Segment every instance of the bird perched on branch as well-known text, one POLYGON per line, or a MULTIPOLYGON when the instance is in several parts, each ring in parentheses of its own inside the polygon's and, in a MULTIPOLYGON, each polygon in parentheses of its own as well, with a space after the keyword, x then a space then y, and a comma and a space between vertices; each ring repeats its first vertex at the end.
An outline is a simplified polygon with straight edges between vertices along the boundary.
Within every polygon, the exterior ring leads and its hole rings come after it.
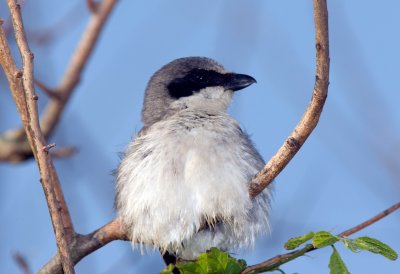
POLYGON ((164 254, 171 254, 183 259, 194 259, 201 253, 215 247, 228 251, 253 245, 257 234, 268 231, 268 221, 270 188, 254 198, 249 197, 248 188, 251 179, 264 165, 264 161, 253 145, 249 137, 240 127, 237 121, 227 114, 227 109, 235 92, 247 87, 256 82, 253 77, 226 71, 223 66, 208 58, 202 57, 189 57, 175 60, 164 66, 152 76, 146 89, 142 114, 143 128, 127 148, 116 174, 116 209, 127 230, 129 237, 133 244, 152 246, 159 249, 164 254))

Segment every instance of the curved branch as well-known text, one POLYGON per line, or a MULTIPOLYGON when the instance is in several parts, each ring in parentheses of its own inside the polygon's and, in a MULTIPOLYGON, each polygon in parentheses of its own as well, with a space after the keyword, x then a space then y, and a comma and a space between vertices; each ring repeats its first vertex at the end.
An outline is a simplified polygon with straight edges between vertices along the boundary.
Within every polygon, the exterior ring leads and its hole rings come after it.
MULTIPOLYGON (((98 249, 111 242, 115 240, 128 240, 125 231, 121 222, 119 219, 116 219, 97 230, 87 235, 77 235, 73 244, 71 248, 72 260, 75 265, 83 258, 98 249)), ((51 260, 38 271, 38 274, 62 274, 62 267, 61 269, 60 259, 57 253, 51 260)))
MULTIPOLYGON (((249 266, 244 270, 243 269, 242 274, 251 273, 259 273, 265 271, 272 270, 289 261, 291 261, 309 252, 316 250, 317 248, 310 244, 308 244, 303 248, 295 251, 280 255, 274 257, 268 260, 261 263, 255 265, 249 266)), ((400 208, 400 201, 375 216, 360 224, 337 235, 343 237, 349 236, 357 232, 361 231, 361 230, 387 216, 395 211, 400 208)))
MULTIPOLYGON (((82 36, 80 41, 75 51, 72 56, 63 78, 57 88, 52 89, 53 95, 50 100, 45 109, 41 119, 41 126, 43 134, 47 141, 57 125, 63 111, 75 88, 79 82, 81 75, 94 48, 105 23, 113 8, 117 0, 104 0, 100 3, 96 3, 97 9, 92 15, 85 31, 82 36)), ((20 136, 21 129, 12 129, 0 135, 0 161, 7 161, 15 163, 20 162, 32 157, 32 151, 29 146, 28 141, 20 136)))
POLYGON ((329 81, 329 48, 328 25, 328 14, 326 0, 314 0, 314 16, 316 39, 316 78, 312 98, 303 116, 293 131, 278 151, 258 174, 253 179, 249 187, 249 193, 253 198, 263 191, 284 168, 299 150, 316 126, 323 109, 324 104, 327 97, 329 81))
MULTIPOLYGON (((265 187, 269 185, 272 181, 294 156, 300 148, 316 126, 320 117, 327 94, 329 79, 329 54, 328 27, 327 8, 325 0, 314 0, 314 11, 315 17, 317 61, 316 78, 313 95, 310 103, 301 120, 284 144, 274 156, 259 173, 255 176, 250 185, 249 190, 250 195, 254 197, 262 191, 265 187)), ((78 245, 73 248, 73 253, 82 256, 74 257, 74 264, 83 257, 101 247, 103 245, 96 245, 96 248, 87 253, 86 245, 78 245)), ((56 255, 39 273, 60 273, 58 272, 47 272, 49 269, 60 270, 59 263, 56 255)), ((126 235, 120 225, 118 227, 119 234, 111 240, 122 239, 126 239, 126 235)), ((106 230, 113 235, 113 229, 109 230, 109 225, 120 221, 116 220, 97 231, 106 230)), ((97 242, 97 239, 91 239, 89 234, 86 239, 89 242, 97 242)), ((57 109, 56 105, 58 101, 53 101, 53 106, 57 109)), ((110 241, 103 241, 104 245, 110 241)), ((43 123, 47 124, 46 119, 43 123)), ((53 125, 50 121, 48 124, 53 125)))

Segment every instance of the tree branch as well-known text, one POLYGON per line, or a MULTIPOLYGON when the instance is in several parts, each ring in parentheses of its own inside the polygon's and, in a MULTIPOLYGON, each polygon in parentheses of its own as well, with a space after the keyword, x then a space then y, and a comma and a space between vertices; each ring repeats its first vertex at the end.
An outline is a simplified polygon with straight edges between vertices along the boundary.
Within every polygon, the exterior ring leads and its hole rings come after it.
MULTIPOLYGON (((51 135, 58 123, 62 113, 80 79, 82 73, 86 65, 88 60, 92 53, 102 29, 115 4, 118 0, 104 0, 100 3, 96 3, 97 7, 96 12, 92 14, 91 18, 83 35, 75 51, 72 56, 63 78, 57 88, 51 89, 54 93, 45 109, 41 119, 41 126, 44 137, 47 140, 51 135)), ((12 129, 0 135, 0 161, 7 161, 15 163, 20 162, 32 157, 32 151, 29 146, 27 140, 20 135, 21 129, 12 129)))
MULTIPOLYGON (((74 243, 72 250, 72 257, 74 264, 78 263, 82 258, 86 256, 112 241, 117 240, 124 240, 128 241, 127 235, 122 223, 119 219, 115 219, 101 228, 85 236, 80 235, 76 238, 80 240, 74 243)), ((271 270, 285 263, 316 249, 311 245, 306 245, 304 248, 284 254, 276 256, 266 261, 246 268, 242 273, 251 273, 256 270, 262 271, 266 269, 271 270)), ((400 202, 399 202, 364 222, 354 227, 339 234, 338 236, 345 237, 353 234, 389 215, 400 208, 400 202)), ((55 255, 37 274, 62 274, 61 267, 58 255, 55 255)))
POLYGON ((374 223, 387 216, 395 211, 400 208, 400 201, 392 206, 373 217, 362 223, 358 225, 339 234, 338 236, 345 237, 346 237, 355 233, 374 223))
POLYGON ((293 131, 278 151, 269 161, 265 166, 253 179, 249 187, 250 196, 254 197, 261 193, 286 166, 299 150, 316 126, 323 109, 324 104, 327 97, 329 81, 329 47, 328 24, 328 14, 326 0, 314 0, 314 18, 316 38, 316 78, 312 98, 303 116, 293 131))
MULTIPOLYGON (((315 0, 314 5, 316 32, 316 51, 317 59, 316 80, 311 101, 306 111, 297 126, 277 153, 255 177, 252 182, 249 189, 251 196, 255 196, 261 192, 280 172, 294 156, 306 140, 316 126, 322 111, 327 95, 329 80, 329 60, 328 27, 327 8, 325 0, 315 0)), ((127 235, 122 223, 119 219, 116 219, 106 225, 90 234, 86 235, 76 235, 73 240, 71 251, 71 256, 73 264, 78 263, 84 257, 114 240, 128 240, 127 235)), ((62 82, 57 90, 57 92, 66 96, 62 101, 67 100, 76 84, 77 84, 85 63, 91 51, 84 45, 89 42, 82 42, 77 51, 62 82)), ((260 264, 248 267, 243 273, 249 273, 255 270, 267 267, 275 267, 283 263, 294 259, 316 248, 309 244, 305 248, 285 254, 277 256, 260 264)), ((46 110, 46 114, 42 122, 48 133, 52 131, 64 106, 63 102, 59 103, 54 99, 46 110), (48 115, 48 113, 53 113, 53 115, 48 115)), ((386 216, 400 207, 399 203, 391 208, 360 225, 344 232, 340 234, 342 236, 349 235, 358 231, 386 216)), ((57 253, 38 273, 43 274, 58 273, 62 273, 60 256, 57 253)), ((108 13, 111 9, 114 1, 110 0, 105 0, 99 9, 105 12, 106 8, 104 6, 106 2, 110 5, 108 13)), ((89 35, 82 41, 92 41, 98 38, 89 35)), ((102 11, 96 11, 93 16, 100 12, 102 11)), ((93 1, 88 1, 89 5, 93 1)))
POLYGON ((29 265, 25 258, 19 252, 15 252, 13 255, 13 258, 20 269, 22 274, 29 274, 31 273, 29 265))
MULTIPOLYGON (((81 259, 112 241, 117 240, 128 240, 124 229, 122 223, 119 219, 115 219, 101 228, 87 235, 77 235, 73 244, 71 248, 72 260, 74 264, 77 264, 81 259)), ((56 254, 49 262, 38 271, 38 274, 63 274, 58 254, 56 254)))
POLYGON ((49 88, 42 82, 36 79, 34 79, 34 82, 49 98, 54 99, 60 100, 62 99, 58 93, 53 90, 49 88))
MULTIPOLYGON (((251 273, 259 273, 275 269, 281 265, 285 263, 293 260, 309 252, 316 250, 317 248, 310 244, 307 244, 304 248, 284 254, 276 256, 268 260, 261 263, 255 265, 249 266, 244 270, 243 269, 242 274, 251 273)), ((400 201, 392 206, 373 217, 362 223, 358 225, 339 234, 337 236, 345 237, 349 236, 355 233, 360 231, 368 226, 369 226, 392 213, 400 208, 400 201)))
POLYGON ((22 60, 23 66, 22 72, 17 70, 11 55, 7 56, 10 52, 6 40, 5 34, 2 29, 0 34, 4 50, 1 56, 1 64, 6 74, 7 79, 10 84, 11 91, 14 97, 23 122, 24 129, 38 166, 42 184, 45 194, 56 238, 58 248, 64 273, 73 274, 74 270, 69 251, 68 244, 68 238, 72 238, 73 229, 71 220, 64 201, 65 208, 61 208, 61 204, 58 198, 64 198, 58 196, 56 188, 59 188, 59 183, 51 157, 45 149, 47 145, 41 130, 38 117, 37 104, 38 97, 35 92, 33 82, 33 55, 28 46, 26 39, 19 5, 13 0, 7 0, 8 7, 10 11, 16 40, 22 60))
POLYGON ((98 9, 98 3, 94 1, 96 0, 86 0, 87 5, 89 10, 93 13, 96 13, 98 9))
POLYGON ((76 147, 61 147, 63 148, 58 148, 51 151, 51 154, 53 158, 59 158, 68 157, 75 154, 78 151, 76 147))
MULTIPOLYGON (((255 176, 250 185, 249 190, 250 195, 254 197, 260 193, 263 189, 269 185, 272 181, 294 156, 304 143, 317 124, 323 108, 327 95, 329 80, 329 52, 328 27, 327 8, 325 0, 314 0, 314 11, 316 34, 316 61, 317 65, 316 72, 316 79, 312 99, 302 118, 294 130, 283 145, 279 150, 259 173, 255 176)), ((42 273, 60 273, 58 272, 45 272, 49 269, 60 269, 57 255, 39 272, 42 273)), ((85 256, 91 252, 103 246, 99 245, 94 249, 87 253, 84 246, 76 245, 73 254, 78 254, 85 256)), ((121 239, 126 239, 126 235, 119 225, 117 237, 112 240, 121 239)), ((52 125, 52 121, 43 120, 44 124, 52 125)), ((90 240, 90 236, 86 236, 89 242, 96 241, 95 239, 90 240)), ((74 263, 78 262, 82 257, 78 256, 79 260, 74 259, 74 263)), ((56 108, 57 101, 53 101, 52 104, 56 108)), ((67 82, 71 84, 76 83, 75 80, 67 82)), ((114 231, 110 230, 106 230, 113 235, 114 231)), ((54 116, 50 115, 45 117, 51 118, 54 116)), ((108 225, 102 228, 99 231, 107 227, 108 229, 108 225)), ((104 242, 106 245, 109 241, 104 242)), ((113 222, 120 222, 118 220, 113 222)))

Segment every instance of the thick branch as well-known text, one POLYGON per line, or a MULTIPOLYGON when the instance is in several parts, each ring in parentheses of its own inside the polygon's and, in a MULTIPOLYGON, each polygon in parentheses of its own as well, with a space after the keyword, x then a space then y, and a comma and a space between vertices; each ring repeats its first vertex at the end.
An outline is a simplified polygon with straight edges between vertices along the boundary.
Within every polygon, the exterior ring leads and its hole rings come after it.
MULTIPOLYGON (((40 173, 42 186, 44 190, 55 234, 62 265, 65 273, 74 273, 73 265, 69 255, 68 240, 68 232, 65 228, 63 221, 63 213, 67 214, 65 218, 68 225, 72 227, 67 208, 63 211, 57 196, 55 186, 59 187, 58 179, 56 175, 51 157, 45 149, 46 143, 40 127, 37 108, 37 96, 34 89, 33 80, 33 55, 28 46, 26 39, 20 10, 20 6, 16 4, 15 0, 7 0, 8 7, 10 11, 16 40, 23 64, 22 76, 22 90, 18 84, 10 85, 14 97, 24 101, 23 103, 17 102, 17 107, 22 107, 19 109, 28 140, 36 160, 40 173), (13 90, 12 87, 19 88, 13 90), (21 106, 24 102, 25 106, 21 106)), ((9 74, 7 78, 9 82, 20 82, 20 78, 13 79, 14 75, 21 73, 18 71, 11 71, 15 67, 6 68, 6 64, 2 64, 4 71, 9 74)), ((7 59, 13 59, 10 55, 7 59)), ((6 38, 2 36, 2 41, 6 38)))
POLYGON ((303 116, 293 131, 278 151, 258 174, 253 179, 249 187, 250 196, 254 197, 261 193, 286 166, 299 150, 316 126, 319 120, 327 96, 329 81, 329 50, 328 27, 328 14, 326 0, 314 0, 314 15, 316 38, 316 78, 312 98, 303 116))
MULTIPOLYGON (((100 3, 96 3, 97 8, 95 13, 93 13, 85 31, 82 36, 80 41, 74 53, 63 77, 58 87, 51 89, 54 92, 52 97, 45 109, 41 119, 41 126, 43 134, 46 140, 49 138, 58 123, 65 106, 67 103, 79 81, 82 73, 86 65, 88 60, 92 53, 102 29, 117 0, 104 0, 100 3)), ((14 136, 19 136, 20 129, 14 129, 0 135, 0 161, 19 162, 27 159, 32 156, 32 151, 24 138, 14 139, 14 136)))
MULTIPOLYGON (((291 261, 309 252, 319 249, 310 244, 303 248, 295 251, 280 255, 274 257, 268 260, 258 264, 247 267, 241 274, 250 273, 259 273, 275 269, 286 262, 291 261)), ((375 216, 360 224, 337 235, 343 237, 349 236, 357 232, 361 231, 361 230, 387 216, 395 211, 400 208, 400 201, 389 208, 383 211, 375 216)))
MULTIPOLYGON (((128 240, 124 229, 122 224, 119 219, 115 219, 101 228, 87 235, 78 235, 75 240, 71 249, 72 253, 72 259, 74 264, 78 263, 84 257, 105 245, 112 241, 117 240, 128 240)), ((56 254, 48 263, 39 270, 38 274, 63 274, 58 254, 56 254)))

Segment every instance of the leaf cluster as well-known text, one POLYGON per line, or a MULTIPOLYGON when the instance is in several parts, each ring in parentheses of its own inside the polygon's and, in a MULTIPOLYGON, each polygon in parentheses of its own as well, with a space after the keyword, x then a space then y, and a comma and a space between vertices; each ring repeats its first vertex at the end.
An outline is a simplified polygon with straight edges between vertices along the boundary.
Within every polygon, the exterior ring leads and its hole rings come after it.
POLYGON ((311 241, 313 247, 319 249, 328 246, 332 246, 333 250, 330 259, 329 266, 331 274, 345 274, 350 273, 334 245, 338 242, 343 243, 346 248, 354 252, 358 252, 365 250, 377 254, 379 254, 391 260, 395 260, 398 258, 398 254, 386 244, 374 238, 365 236, 352 239, 338 235, 337 237, 326 231, 319 231, 318 233, 310 232, 302 236, 292 238, 285 243, 284 247, 288 250, 292 250, 309 241, 311 241))
POLYGON ((240 273, 246 266, 245 260, 238 260, 232 257, 226 252, 224 252, 214 247, 209 251, 200 255, 196 261, 191 261, 179 263, 175 266, 171 264, 159 274, 173 274, 174 268, 177 268, 181 274, 219 274, 217 273, 236 274, 240 273))
MULTIPOLYGON (((302 245, 306 244, 306 246, 293 252, 290 256, 281 261, 270 266, 265 266, 259 269, 251 271, 251 273, 260 273, 272 271, 277 271, 284 273, 280 266, 314 249, 324 248, 330 246, 333 248, 329 263, 330 274, 348 274, 350 273, 335 246, 338 243, 343 243, 345 247, 353 252, 367 251, 381 255, 391 260, 397 260, 398 254, 386 244, 376 239, 366 236, 356 238, 352 239, 338 235, 334 235, 326 231, 320 231, 318 232, 310 232, 301 236, 289 239, 284 246, 287 250, 292 250, 298 248, 302 245)), ((173 274, 178 272, 182 274, 216 274, 220 273, 229 274, 240 274, 247 266, 245 260, 238 260, 232 257, 228 253, 213 247, 210 251, 203 253, 194 261, 183 261, 174 266, 172 264, 160 272, 160 274, 173 274)))

